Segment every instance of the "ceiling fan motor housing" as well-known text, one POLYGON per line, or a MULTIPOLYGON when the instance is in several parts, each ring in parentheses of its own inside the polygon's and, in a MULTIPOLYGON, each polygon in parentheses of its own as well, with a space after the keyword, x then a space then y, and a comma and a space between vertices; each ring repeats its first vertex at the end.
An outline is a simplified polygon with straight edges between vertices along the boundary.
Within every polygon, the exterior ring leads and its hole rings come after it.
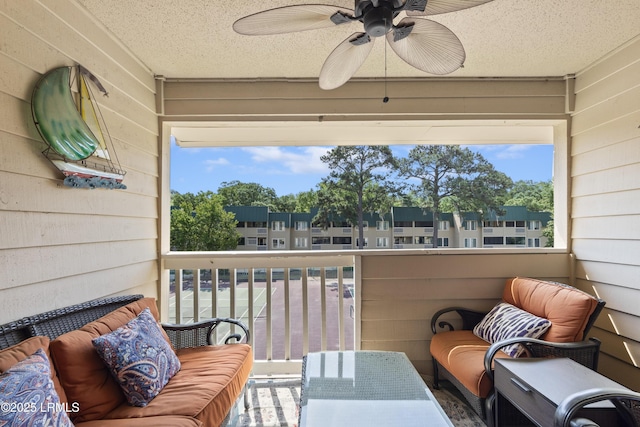
POLYGON ((355 9, 355 15, 364 25, 365 32, 372 37, 380 37, 385 35, 393 26, 393 20, 399 12, 398 7, 402 6, 402 1, 398 0, 356 0, 355 9))

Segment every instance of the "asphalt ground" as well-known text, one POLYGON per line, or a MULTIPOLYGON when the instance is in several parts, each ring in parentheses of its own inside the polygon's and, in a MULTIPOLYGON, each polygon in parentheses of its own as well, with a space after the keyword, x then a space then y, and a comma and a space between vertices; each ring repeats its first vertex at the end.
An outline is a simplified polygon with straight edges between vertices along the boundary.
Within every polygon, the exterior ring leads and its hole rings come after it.
MULTIPOLYGON (((254 341, 255 360, 267 360, 267 282, 254 282, 254 321, 252 326, 248 316, 248 283, 242 282, 236 285, 236 313, 230 313, 230 291, 227 284, 221 283, 217 292, 217 317, 234 317, 249 325, 254 341)), ((339 350, 339 307, 338 282, 334 279, 326 279, 325 285, 326 311, 326 331, 327 341, 326 348, 322 349, 322 305, 321 280, 316 277, 309 277, 307 283, 309 351, 339 350)), ((285 360, 286 351, 285 322, 285 284, 283 280, 273 280, 271 287, 272 298, 271 320, 272 360, 285 360)), ((290 360, 300 360, 304 354, 303 293, 301 280, 289 280, 290 333, 290 360)), ((355 304, 351 291, 354 285, 345 279, 344 284, 343 310, 345 342, 345 349, 349 350, 354 348, 354 312, 355 304)), ((182 323, 193 323, 193 290, 183 290, 182 323)), ((200 290, 200 319, 213 318, 211 290, 200 290)), ((170 301, 170 322, 175 320, 175 297, 172 293, 170 301)), ((218 340, 223 341, 230 328, 225 327, 219 331, 218 340)))

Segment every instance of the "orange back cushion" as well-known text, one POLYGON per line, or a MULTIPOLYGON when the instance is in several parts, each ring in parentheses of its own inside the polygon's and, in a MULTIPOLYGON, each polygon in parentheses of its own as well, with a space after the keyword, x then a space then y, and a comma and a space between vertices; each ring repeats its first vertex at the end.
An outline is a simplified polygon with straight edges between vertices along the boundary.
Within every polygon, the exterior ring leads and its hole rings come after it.
POLYGON ((572 342, 584 340, 583 333, 590 316, 595 309, 598 303, 596 298, 580 290, 551 282, 528 278, 515 277, 507 280, 503 295, 503 300, 535 315, 550 320, 552 325, 542 338, 552 342, 572 342))
POLYGON ((0 373, 4 372, 17 363, 25 359, 41 348, 44 350, 51 363, 51 377, 58 395, 61 403, 67 403, 66 394, 59 381, 51 356, 49 347, 50 339, 45 336, 35 336, 27 339, 17 344, 0 351, 0 373))
POLYGON ((70 402, 77 402, 80 410, 77 414, 71 414, 73 423, 101 419, 126 400, 119 386, 96 351, 92 343, 92 339, 99 336, 113 331, 136 317, 144 308, 149 307, 155 318, 160 319, 154 298, 143 298, 118 309, 88 324, 77 330, 61 335, 50 343, 51 352, 53 356, 60 381, 70 402))

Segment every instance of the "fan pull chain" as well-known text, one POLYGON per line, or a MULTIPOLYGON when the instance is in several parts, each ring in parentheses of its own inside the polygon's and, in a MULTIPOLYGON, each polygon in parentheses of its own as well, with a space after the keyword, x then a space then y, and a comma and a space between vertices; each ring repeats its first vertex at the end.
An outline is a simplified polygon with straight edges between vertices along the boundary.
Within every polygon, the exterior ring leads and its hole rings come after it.
POLYGON ((388 43, 385 36, 384 38, 383 36, 384 48, 384 94, 383 103, 387 103, 389 101, 389 97, 387 95, 387 47, 388 43))

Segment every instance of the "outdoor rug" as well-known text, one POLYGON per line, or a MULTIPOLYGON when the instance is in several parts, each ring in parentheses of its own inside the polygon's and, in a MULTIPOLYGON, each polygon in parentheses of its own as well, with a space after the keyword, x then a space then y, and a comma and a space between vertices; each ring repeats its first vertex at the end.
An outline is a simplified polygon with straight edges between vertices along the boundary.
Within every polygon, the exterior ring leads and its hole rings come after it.
MULTIPOLYGON (((250 388, 250 407, 248 411, 240 413, 235 427, 297 427, 298 421, 298 407, 300 396, 300 379, 288 379, 286 380, 252 380, 250 388)), ((448 382, 442 382, 440 390, 432 390, 432 378, 423 375, 423 378, 446 413, 455 427, 485 427, 485 425, 472 409, 456 395, 457 391, 448 382)))

